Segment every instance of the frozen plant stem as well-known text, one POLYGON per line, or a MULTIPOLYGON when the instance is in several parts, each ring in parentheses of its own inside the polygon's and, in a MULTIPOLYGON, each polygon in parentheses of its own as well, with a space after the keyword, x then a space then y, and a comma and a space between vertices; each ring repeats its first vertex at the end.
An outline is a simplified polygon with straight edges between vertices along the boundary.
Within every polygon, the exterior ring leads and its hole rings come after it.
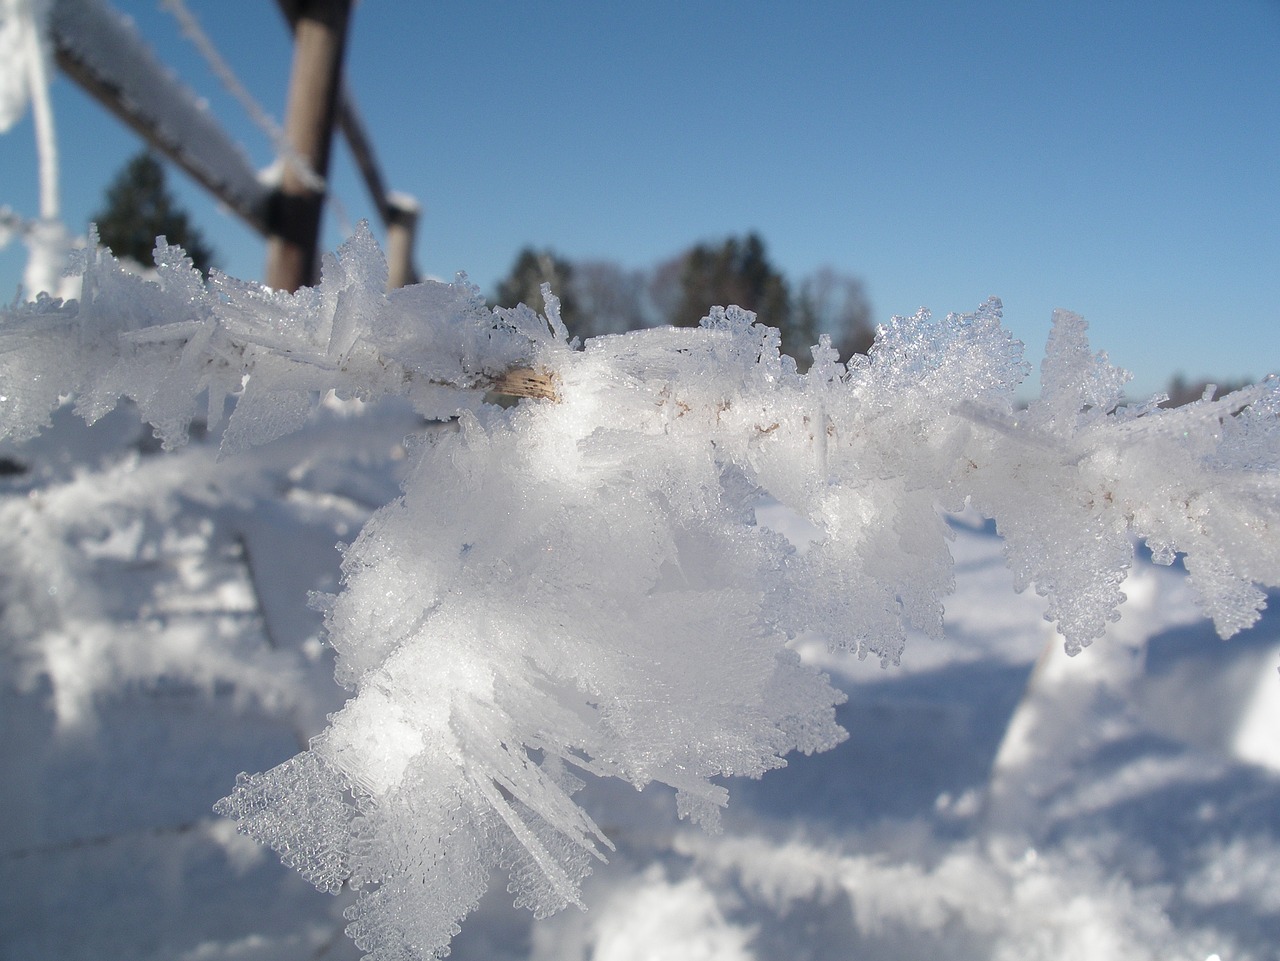
POLYGON ((505 372, 499 375, 490 382, 490 391, 508 397, 545 399, 559 402, 560 398, 556 386, 556 378, 552 373, 524 368, 517 368, 505 372))

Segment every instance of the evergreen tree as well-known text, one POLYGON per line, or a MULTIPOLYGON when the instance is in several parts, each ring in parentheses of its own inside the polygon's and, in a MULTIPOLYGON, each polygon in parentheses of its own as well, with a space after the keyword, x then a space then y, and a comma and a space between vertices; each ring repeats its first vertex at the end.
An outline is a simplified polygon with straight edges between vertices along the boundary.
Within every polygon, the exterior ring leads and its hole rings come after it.
POLYGON ((546 282, 561 299, 561 315, 571 335, 584 338, 666 323, 681 326, 696 326, 712 307, 736 305, 755 312, 759 321, 782 331, 782 350, 794 357, 801 371, 807 368, 820 335, 828 333, 842 360, 868 350, 874 337, 870 308, 861 281, 827 266, 793 284, 770 262, 763 240, 755 233, 714 243, 702 243, 647 270, 629 270, 608 261, 570 262, 546 248, 524 247, 500 284, 492 304, 509 308, 522 303, 542 312, 545 308, 539 287, 546 282))
POLYGON ((712 306, 736 305, 755 312, 761 322, 781 329, 786 337, 790 316, 789 298, 785 278, 769 262, 763 241, 757 234, 752 233, 741 239, 732 236, 719 245, 698 244, 684 256, 681 274, 681 299, 671 322, 677 326, 696 326, 712 306))
POLYGON ((571 286, 573 268, 569 263, 549 250, 537 250, 526 246, 518 255, 508 275, 499 284, 495 301, 495 306, 512 307, 522 303, 544 314, 545 307, 540 288, 543 283, 549 283, 553 294, 560 299, 561 318, 572 336, 590 336, 590 332, 581 329, 576 302, 571 286))
POLYGON ((145 151, 132 158, 107 187, 104 207, 92 217, 97 226, 100 242, 118 257, 131 259, 142 265, 151 265, 157 237, 164 236, 168 243, 183 246, 195 267, 206 273, 214 263, 214 252, 187 213, 177 203, 167 188, 164 168, 152 153, 145 151))
MULTIPOLYGON (((854 353, 867 353, 874 341, 874 328, 871 322, 871 311, 862 283, 856 277, 838 272, 831 267, 823 267, 800 282, 793 306, 793 328, 796 332, 794 339, 810 346, 816 343, 820 334, 828 334, 841 359, 847 362, 854 353)), ((809 360, 806 351, 803 360, 809 360)))
POLYGON ((584 338, 627 331, 651 326, 651 311, 647 303, 648 276, 645 271, 627 269, 611 261, 598 260, 573 263, 567 291, 572 301, 577 322, 577 335, 584 338))
POLYGON ((742 238, 730 237, 718 246, 699 243, 681 259, 679 300, 669 321, 677 326, 696 326, 712 306, 736 305, 755 312, 760 322, 781 330, 782 350, 796 359, 802 370, 811 360, 810 350, 823 330, 820 316, 806 297, 793 304, 786 278, 769 260, 763 240, 753 232, 742 238))

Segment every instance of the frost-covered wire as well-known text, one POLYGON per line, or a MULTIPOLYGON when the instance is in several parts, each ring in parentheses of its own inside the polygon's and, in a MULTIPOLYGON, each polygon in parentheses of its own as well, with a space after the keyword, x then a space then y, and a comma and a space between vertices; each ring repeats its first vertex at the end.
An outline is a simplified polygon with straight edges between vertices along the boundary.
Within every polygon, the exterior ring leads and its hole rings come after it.
POLYGON ((346 397, 407 396, 427 418, 453 417, 461 409, 479 406, 495 379, 532 362, 537 344, 562 344, 565 329, 556 316, 548 321, 526 307, 490 311, 479 291, 468 284, 426 284, 385 295, 387 266, 363 222, 338 258, 329 257, 322 286, 287 295, 214 272, 207 283, 179 247, 157 246, 157 283, 132 276, 95 240, 80 256, 85 291, 79 301, 64 304, 46 298, 26 311, 7 312, 0 328, 0 383, 7 387, 0 402, 0 436, 23 440, 39 431, 68 389, 76 395, 78 410, 93 421, 128 397, 169 448, 183 444, 190 420, 206 413, 212 426, 219 426, 226 396, 240 394, 222 441, 224 453, 262 444, 295 429, 306 419, 314 394, 335 391, 346 397), (55 377, 30 376, 47 364, 62 371, 55 377), (442 324, 422 323, 423 316, 445 320, 442 324))

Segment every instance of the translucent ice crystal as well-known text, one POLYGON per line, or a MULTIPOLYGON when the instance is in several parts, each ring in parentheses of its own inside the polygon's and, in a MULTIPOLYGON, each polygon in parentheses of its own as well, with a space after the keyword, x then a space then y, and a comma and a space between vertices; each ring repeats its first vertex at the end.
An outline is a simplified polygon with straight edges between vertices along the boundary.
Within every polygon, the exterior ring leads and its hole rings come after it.
POLYGON ((603 337, 572 348, 551 299, 546 318, 526 308, 489 310, 469 285, 429 283, 385 293, 385 263, 365 231, 326 264, 322 285, 290 296, 216 275, 206 284, 177 251, 161 247, 158 282, 129 278, 102 252, 85 259, 85 301, 6 308, 0 327, 0 428, 7 437, 31 436, 68 392, 91 420, 130 396, 168 444, 180 443, 203 395, 212 418, 237 394, 223 450, 265 443, 301 425, 318 396, 407 396, 422 415, 450 421, 419 441, 400 497, 377 512, 344 556, 342 592, 322 600, 338 678, 352 696, 305 753, 267 773, 243 777, 219 808, 325 891, 350 883, 364 892, 350 912, 352 937, 376 959, 441 955, 497 866, 510 871, 516 901, 541 915, 578 901, 581 879, 611 845, 574 796, 583 776, 670 785, 678 812, 713 829, 729 792, 714 777, 760 774, 783 765, 789 751, 825 751, 845 736, 833 718, 840 694, 789 649, 791 638, 815 631, 837 646, 893 664, 911 628, 939 634, 953 567, 941 512, 971 505, 997 520, 1018 588, 1035 587, 1072 652, 1096 639, 1117 615, 1134 535, 1147 538, 1159 560, 1181 555, 1217 627, 1225 636, 1252 623, 1265 600, 1260 587, 1280 585, 1280 386, 1275 381, 1176 410, 1121 406, 1126 375, 1089 349, 1083 320, 1059 311, 1042 370, 1040 398, 1019 410, 1014 393, 1027 374, 1021 347, 1001 326, 999 301, 935 323, 924 313, 887 324, 869 356, 842 366, 824 344, 806 375, 778 351, 779 335, 738 308, 715 309, 699 329, 657 329, 603 337), (542 398, 503 409, 483 403, 484 391, 516 369, 548 386, 542 398), (766 500, 799 515, 815 533, 803 551, 754 519, 766 500))

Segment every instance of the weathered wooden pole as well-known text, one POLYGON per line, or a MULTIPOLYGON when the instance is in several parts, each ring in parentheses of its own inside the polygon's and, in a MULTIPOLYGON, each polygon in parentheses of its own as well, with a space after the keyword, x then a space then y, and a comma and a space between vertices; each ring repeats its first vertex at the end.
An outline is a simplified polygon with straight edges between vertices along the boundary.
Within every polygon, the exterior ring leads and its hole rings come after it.
MULTIPOLYGON (((345 138, 387 233, 388 258, 391 278, 389 288, 417 282, 418 276, 413 261, 414 232, 419 210, 415 200, 387 189, 373 147, 352 97, 344 88, 338 95, 336 126, 345 138)), ((277 4, 291 29, 296 30, 302 4, 299 0, 277 0, 277 4)))
POLYGON ((418 202, 404 194, 387 194, 386 202, 388 281, 388 290, 416 283, 418 279, 414 263, 414 241, 416 226, 420 210, 418 202))
POLYGON ((285 120, 285 136, 300 159, 309 165, 310 171, 299 171, 293 163, 285 162, 281 183, 271 199, 268 213, 269 237, 266 276, 269 286, 290 291, 314 282, 317 274, 319 234, 332 137, 341 83, 342 60, 352 0, 300 0, 292 5, 297 12, 294 36, 294 53, 285 120))

